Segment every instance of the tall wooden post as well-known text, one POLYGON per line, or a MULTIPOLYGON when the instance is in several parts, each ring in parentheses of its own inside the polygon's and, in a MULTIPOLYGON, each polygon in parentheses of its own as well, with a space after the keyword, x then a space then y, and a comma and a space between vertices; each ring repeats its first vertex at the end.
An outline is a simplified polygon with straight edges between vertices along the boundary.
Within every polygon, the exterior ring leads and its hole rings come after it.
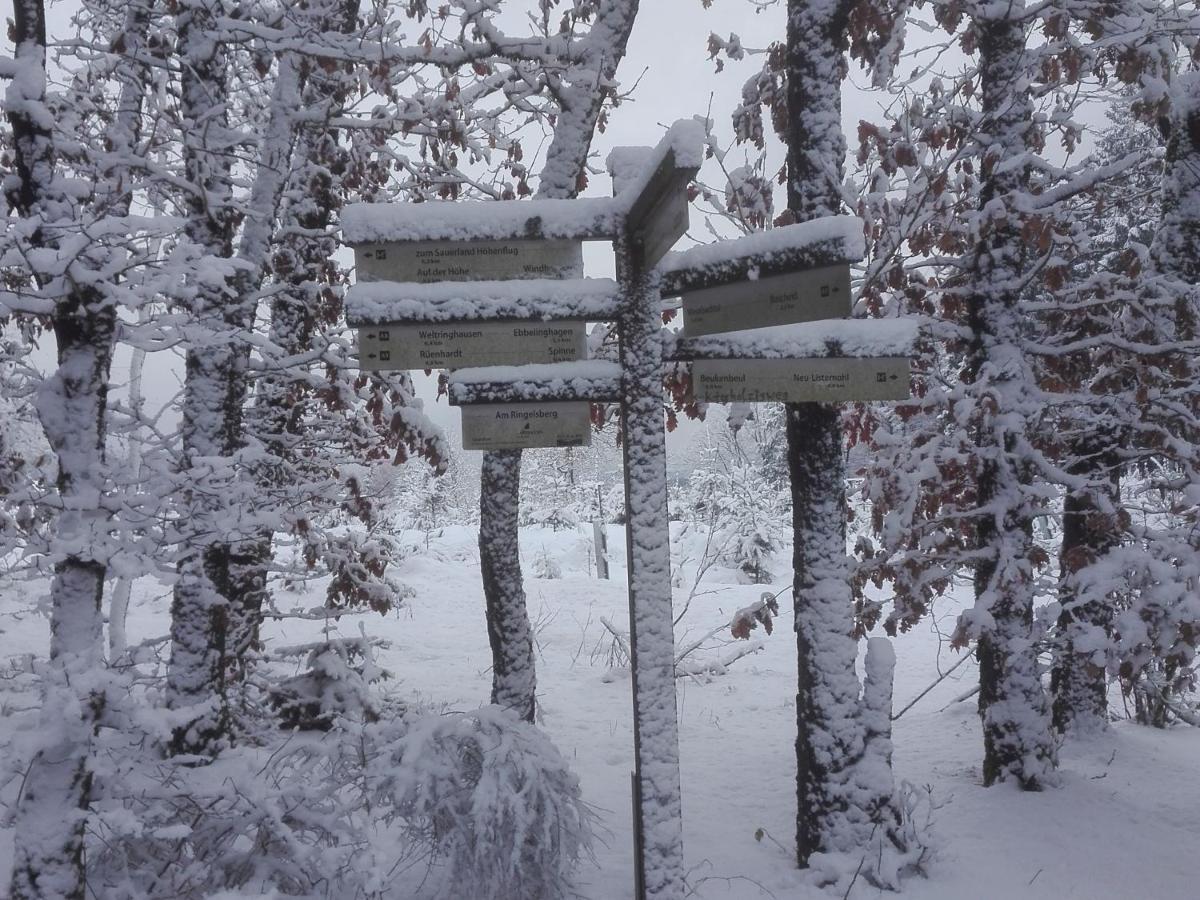
POLYGON ((634 828, 639 900, 654 898, 680 898, 684 895, 678 728, 675 690, 673 620, 662 385, 663 347, 661 337, 660 295, 656 278, 647 270, 643 243, 626 230, 615 242, 618 281, 623 294, 620 324, 620 359, 623 372, 621 409, 626 503, 626 523, 633 687, 636 797, 634 828))

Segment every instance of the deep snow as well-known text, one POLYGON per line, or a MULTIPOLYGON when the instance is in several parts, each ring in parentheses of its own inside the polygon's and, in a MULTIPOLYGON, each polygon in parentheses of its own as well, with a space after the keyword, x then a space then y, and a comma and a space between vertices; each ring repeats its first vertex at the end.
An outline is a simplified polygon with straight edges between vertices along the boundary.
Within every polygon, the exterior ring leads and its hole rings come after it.
MULTIPOLYGON (((1198 894, 1194 849, 1200 845, 1200 729, 1157 731, 1118 721, 1108 733, 1063 747, 1060 786, 1039 795, 980 785, 981 736, 973 701, 951 702, 975 684, 975 665, 969 661, 894 723, 896 777, 912 784, 931 815, 935 853, 928 863, 928 877, 909 880, 903 896, 925 900, 1044 898, 1189 900, 1198 894)), ((815 887, 808 876, 793 870, 788 851, 794 814, 794 645, 786 593, 775 631, 759 653, 736 662, 722 677, 679 680, 685 844, 689 877, 698 897, 720 900, 841 896, 815 887)), ((580 891, 589 900, 632 898, 629 779, 632 762, 630 683, 626 672, 608 668, 611 639, 600 618, 627 627, 623 535, 616 525, 609 528, 612 581, 594 578, 589 524, 572 531, 523 528, 522 547, 538 655, 542 725, 574 766, 603 826, 596 861, 581 872, 580 891), (544 580, 530 576, 540 556, 555 560, 564 577, 544 580)), ((359 625, 392 643, 376 660, 397 676, 385 689, 439 707, 469 709, 487 700, 490 662, 473 528, 456 525, 431 534, 405 532, 406 555, 397 570, 415 594, 399 613, 343 620, 342 631, 355 634, 359 625)), ((960 657, 945 643, 958 609, 946 600, 931 619, 897 640, 896 708, 900 709, 960 657)), ((702 584, 676 637, 701 634, 760 597, 762 586, 738 584, 735 571, 713 567, 702 584)), ((129 627, 131 642, 166 631, 169 589, 144 580, 137 587, 129 627)), ((0 659, 47 646, 45 619, 0 617, 0 659)), ((684 557, 675 602, 688 595, 702 541, 694 531, 679 541, 675 522, 674 558, 684 557)), ((271 625, 270 638, 280 645, 316 638, 319 624, 293 620, 271 625)), ((314 583, 303 593, 279 595, 281 605, 314 606, 323 587, 314 583)), ((6 885, 12 835, 4 833, 0 846, 0 884, 6 885)), ((860 882, 851 897, 877 897, 880 893, 860 882)), ((10 594, 0 608, 10 610, 17 603, 10 594)))

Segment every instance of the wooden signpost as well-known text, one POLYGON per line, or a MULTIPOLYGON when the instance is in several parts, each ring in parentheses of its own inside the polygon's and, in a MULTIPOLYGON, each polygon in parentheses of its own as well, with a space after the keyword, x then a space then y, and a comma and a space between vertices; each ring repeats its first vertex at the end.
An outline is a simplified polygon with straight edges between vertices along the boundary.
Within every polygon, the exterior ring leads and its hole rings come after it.
POLYGON ((696 122, 676 125, 657 148, 633 154, 646 159, 646 168, 610 200, 489 202, 442 207, 445 219, 428 226, 416 217, 432 210, 404 210, 397 227, 386 210, 358 207, 342 217, 352 223, 345 240, 356 246, 362 285, 347 300, 348 317, 360 330, 360 362, 364 368, 454 368, 448 387, 451 402, 463 408, 464 447, 480 449, 581 445, 590 435, 588 401, 620 403, 625 467, 635 764, 633 777, 636 893, 638 900, 682 900, 685 894, 675 686, 673 617, 661 387, 663 364, 659 292, 652 268, 688 227, 687 188, 702 159, 703 130, 696 122), (579 240, 613 240, 619 274, 615 302, 608 303, 603 289, 579 282, 580 290, 546 291, 544 279, 579 276, 579 240), (581 322, 616 318, 620 339, 620 365, 582 362, 581 322), (413 282, 477 281, 480 286, 426 292, 413 282), (529 289, 499 291, 485 281, 520 278, 529 289), (519 368, 488 368, 504 362, 519 368))
POLYGON ((691 362, 695 396, 707 401, 898 399, 908 394, 908 362, 896 353, 840 351, 874 345, 860 333, 848 344, 836 329, 790 338, 778 345, 728 334, 742 329, 845 316, 850 312, 849 259, 861 257, 852 222, 825 223, 815 232, 796 225, 728 243, 728 253, 664 256, 688 227, 688 187, 700 164, 705 135, 700 123, 677 122, 657 148, 615 152, 609 159, 615 188, 612 200, 480 202, 404 207, 393 221, 387 210, 361 205, 342 214, 347 243, 357 246, 360 279, 347 301, 347 317, 359 330, 362 368, 450 368, 449 401, 463 409, 464 447, 489 450, 582 445, 590 435, 588 402, 620 402, 624 465, 635 769, 632 781, 636 900, 682 900, 685 896, 672 593, 662 388, 664 367, 662 290, 682 295, 688 339, 675 342, 676 360, 691 362), (581 275, 580 240, 612 240, 618 269, 615 291, 598 280, 552 281, 581 275), (584 360, 583 322, 617 320, 620 364, 584 360), (820 344, 825 354, 790 353, 820 344), (464 282, 463 288, 428 283, 448 281, 464 282))

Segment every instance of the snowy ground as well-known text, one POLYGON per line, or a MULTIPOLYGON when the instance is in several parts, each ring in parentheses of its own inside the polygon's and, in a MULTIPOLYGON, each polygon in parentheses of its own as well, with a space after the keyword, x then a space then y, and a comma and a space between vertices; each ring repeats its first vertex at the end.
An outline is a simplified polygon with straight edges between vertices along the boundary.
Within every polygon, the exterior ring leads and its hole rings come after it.
MULTIPOLYGON (((896 776, 912 784, 931 816, 935 851, 926 878, 908 881, 905 895, 923 900, 1041 898, 1190 900, 1198 895, 1195 848, 1200 845, 1200 730, 1183 728, 1162 732, 1119 723, 1105 735, 1063 747, 1060 788, 1029 796, 1006 787, 984 790, 979 781, 980 734, 973 701, 952 703, 975 682, 974 664, 968 662, 895 723, 896 776)), ((793 698, 795 671, 787 602, 775 631, 760 650, 712 680, 684 679, 679 682, 686 850, 695 896, 717 900, 830 897, 793 869, 788 851, 794 816, 793 698)), ((589 900, 632 898, 629 779, 633 757, 628 673, 609 668, 611 639, 600 618, 624 626, 626 619, 622 529, 609 529, 614 579, 604 583, 590 574, 589 533, 530 529, 521 537, 527 577, 551 560, 561 569, 561 578, 527 578, 527 592, 537 634, 542 725, 572 763, 604 827, 595 865, 582 872, 580 891, 589 900)), ((400 574, 416 595, 398 615, 360 619, 368 631, 392 642, 377 660, 397 676, 388 689, 439 707, 469 709, 488 697, 490 663, 473 530, 455 527, 434 535, 409 534, 412 553, 400 565, 400 574)), ((900 709, 958 659, 930 623, 897 640, 896 709, 900 709)), ((737 584, 733 572, 714 568, 703 583, 678 634, 700 635, 758 597, 763 588, 737 584)), ((141 602, 131 615, 130 640, 165 631, 166 589, 144 585, 141 602)), ((45 645, 45 621, 0 622, 0 658, 45 645)), ((700 542, 693 536, 677 543, 685 560, 678 602, 688 596, 700 542)), ((274 640, 291 644, 316 637, 317 625, 292 622, 271 627, 274 640)), ((957 611, 948 604, 937 613, 946 633, 957 611)), ((0 872, 7 872, 10 835, 0 843, 0 872)), ((878 896, 877 890, 858 884, 852 897, 878 896)))

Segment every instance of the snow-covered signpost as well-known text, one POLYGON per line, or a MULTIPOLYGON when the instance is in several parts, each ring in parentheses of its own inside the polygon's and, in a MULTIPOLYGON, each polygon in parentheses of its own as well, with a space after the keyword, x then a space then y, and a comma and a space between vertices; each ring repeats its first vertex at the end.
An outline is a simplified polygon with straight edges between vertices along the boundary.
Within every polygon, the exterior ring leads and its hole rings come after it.
POLYGON ((577 446, 586 439, 589 402, 620 403, 623 440, 636 770, 633 775, 636 897, 682 898, 684 880, 663 405, 664 360, 690 362, 697 399, 715 401, 897 399, 908 396, 908 359, 916 333, 910 322, 829 320, 850 312, 849 264, 863 255, 861 223, 852 217, 834 217, 665 256, 688 225, 687 188, 703 160, 704 132, 700 122, 677 122, 656 148, 620 148, 609 156, 614 198, 352 206, 343 212, 344 239, 356 247, 367 278, 347 294, 347 317, 359 330, 363 369, 450 367, 449 402, 464 409, 464 445, 469 449, 577 446), (616 322, 620 341, 619 363, 585 359, 581 337, 586 322, 616 322), (581 278, 578 248, 583 240, 613 241, 617 280, 581 278), (686 334, 665 340, 661 317, 663 289, 684 296, 686 334))
POLYGON ((777 401, 808 404, 822 412, 825 427, 800 462, 821 476, 799 492, 793 466, 793 496, 797 526, 794 603, 798 656, 797 727, 797 855, 803 866, 816 851, 859 853, 864 847, 882 869, 897 869, 890 860, 893 850, 906 854, 905 837, 892 833, 900 818, 894 811, 889 720, 892 651, 885 639, 869 643, 866 686, 861 686, 854 670, 855 653, 845 558, 842 453, 835 403, 850 400, 898 400, 909 396, 909 357, 916 347, 916 326, 912 320, 848 320, 849 312, 848 267, 864 253, 863 224, 855 217, 828 216, 673 255, 662 265, 664 289, 684 294, 684 334, 675 339, 670 358, 691 364, 694 397, 717 402, 777 401), (688 308, 700 312, 698 328, 688 308))
POLYGON ((670 355, 674 361, 690 363, 693 397, 706 402, 832 402, 906 399, 909 395, 909 361, 917 331, 910 320, 848 320, 851 309, 849 265, 863 255, 862 222, 851 216, 835 216, 783 227, 670 255, 661 266, 664 292, 682 294, 683 332, 675 339, 670 355))
POLYGON ((347 318, 360 334, 360 361, 364 369, 450 367, 449 402, 464 407, 464 445, 482 449, 579 445, 583 438, 574 409, 586 411, 588 402, 619 402, 622 413, 635 740, 634 807, 636 897, 679 900, 685 893, 662 391, 663 345, 656 263, 688 228, 688 185, 702 162, 704 135, 701 124, 685 120, 672 128, 658 147, 616 151, 610 160, 616 188, 614 198, 348 207, 342 217, 344 240, 356 248, 363 280, 347 293, 347 318), (621 363, 582 359, 581 327, 587 321, 617 322, 621 363), (580 278, 577 249, 582 240, 611 240, 616 254, 618 280, 580 278))

